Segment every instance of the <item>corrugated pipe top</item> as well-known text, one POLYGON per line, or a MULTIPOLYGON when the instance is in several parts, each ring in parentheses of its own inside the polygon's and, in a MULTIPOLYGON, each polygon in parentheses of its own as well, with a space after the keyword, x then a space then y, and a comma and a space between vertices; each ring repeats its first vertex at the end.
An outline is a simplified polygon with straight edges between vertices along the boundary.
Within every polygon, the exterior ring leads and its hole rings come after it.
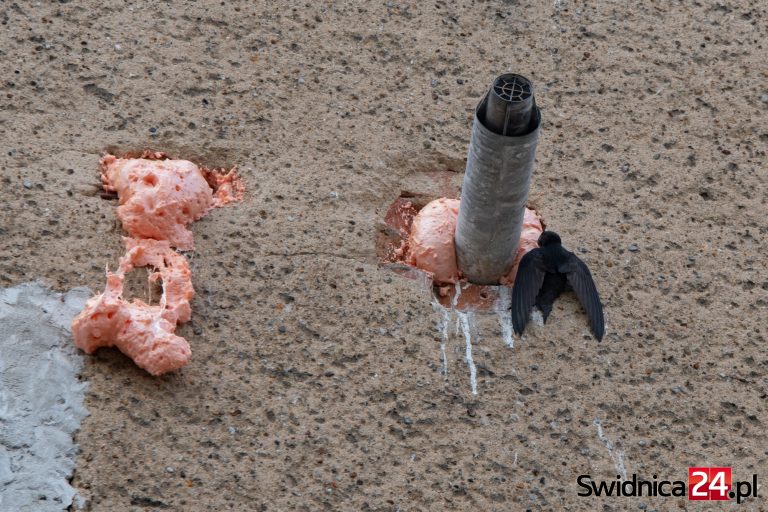
POLYGON ((476 110, 477 118, 482 126, 494 134, 504 137, 521 137, 537 131, 541 118, 539 110, 536 106, 533 85, 527 78, 516 74, 505 74, 496 78, 485 97, 479 103, 476 110))

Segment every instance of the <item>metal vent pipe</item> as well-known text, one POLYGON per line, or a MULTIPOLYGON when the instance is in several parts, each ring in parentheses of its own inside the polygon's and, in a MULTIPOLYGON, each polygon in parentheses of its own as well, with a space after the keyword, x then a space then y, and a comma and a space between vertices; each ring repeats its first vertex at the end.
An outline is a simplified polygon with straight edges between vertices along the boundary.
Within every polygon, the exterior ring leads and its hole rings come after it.
POLYGON ((505 74, 496 78, 488 92, 476 108, 462 189, 455 242, 459 268, 469 281, 478 284, 498 284, 500 278, 510 270, 517 250, 530 184, 541 121, 540 111, 536 105, 532 83, 527 78, 514 74, 505 74))

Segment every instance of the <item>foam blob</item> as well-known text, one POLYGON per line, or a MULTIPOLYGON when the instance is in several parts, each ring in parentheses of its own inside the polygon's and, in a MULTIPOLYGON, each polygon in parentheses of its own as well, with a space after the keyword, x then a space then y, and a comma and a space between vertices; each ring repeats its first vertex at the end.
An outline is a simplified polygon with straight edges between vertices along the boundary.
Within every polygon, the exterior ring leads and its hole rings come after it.
POLYGON ((145 153, 143 158, 120 158, 107 154, 101 160, 102 182, 105 190, 117 193, 119 198, 118 215, 124 228, 132 237, 166 240, 174 247, 184 250, 192 250, 194 246, 192 234, 187 225, 199 219, 211 209, 242 198, 243 186, 234 169, 227 172, 202 168, 187 160, 164 159, 165 155, 161 153, 145 153))
POLYGON ((244 185, 236 170, 206 169, 186 160, 169 159, 163 152, 144 151, 139 158, 120 158, 107 154, 101 160, 101 178, 105 191, 117 193, 119 199, 118 214, 124 228, 133 238, 124 238, 126 250, 115 273, 107 271, 107 283, 105 291, 89 300, 83 310, 71 323, 76 346, 89 354, 101 347, 115 346, 151 374, 158 375, 180 368, 190 360, 191 352, 188 342, 175 334, 176 324, 188 321, 191 316, 190 301, 194 295, 189 266, 185 257, 175 252, 173 247, 183 250, 193 250, 193 236, 187 225, 203 216, 211 209, 244 198, 244 185), (151 266, 156 270, 148 278, 151 283, 162 279, 163 294, 159 305, 149 305, 140 300, 125 301, 122 295, 125 274, 134 267, 151 266))
POLYGON ((153 375, 158 375, 181 368, 191 359, 191 351, 188 343, 184 338, 174 334, 177 323, 189 321, 191 314, 190 302, 194 295, 189 266, 185 257, 175 252, 168 241, 124 238, 127 252, 122 258, 115 273, 107 271, 107 284, 104 292, 90 299, 83 310, 74 319, 71 326, 76 346, 89 354, 102 347, 115 346, 141 367, 153 375), (123 285, 125 276, 133 267, 150 266, 156 270, 149 277, 150 283, 162 279, 163 295, 158 305, 150 305, 138 299, 128 302, 123 299, 123 285))
POLYGON ((457 266, 454 239, 460 201, 456 199, 440 198, 425 205, 414 218, 408 243, 406 262, 430 273, 434 281, 441 284, 458 282, 459 276, 459 271, 457 266))
MULTIPOLYGON (((456 199, 440 198, 429 203, 420 210, 414 219, 407 244, 405 262, 430 273, 437 284, 454 284, 462 277, 457 265, 454 240, 460 202, 456 199)), ((544 228, 539 217, 535 211, 526 208, 519 244, 512 269, 499 279, 502 285, 509 285, 513 283, 520 260, 524 254, 538 246, 538 239, 544 228)))

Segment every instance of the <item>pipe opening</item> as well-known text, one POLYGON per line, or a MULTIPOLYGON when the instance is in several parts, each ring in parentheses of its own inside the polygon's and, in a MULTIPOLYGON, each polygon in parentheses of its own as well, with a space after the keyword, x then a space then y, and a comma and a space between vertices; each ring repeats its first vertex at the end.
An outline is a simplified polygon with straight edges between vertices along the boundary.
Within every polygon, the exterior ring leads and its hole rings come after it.
POLYGON ((496 78, 478 108, 479 119, 485 127, 497 134, 505 136, 519 136, 526 135, 536 128, 536 121, 534 113, 536 107, 533 86, 530 80, 520 75, 514 74, 504 74, 496 78))
POLYGON ((517 75, 502 75, 496 79, 493 85, 494 92, 503 100, 509 103, 513 103, 522 102, 532 95, 532 84, 524 77, 517 75))

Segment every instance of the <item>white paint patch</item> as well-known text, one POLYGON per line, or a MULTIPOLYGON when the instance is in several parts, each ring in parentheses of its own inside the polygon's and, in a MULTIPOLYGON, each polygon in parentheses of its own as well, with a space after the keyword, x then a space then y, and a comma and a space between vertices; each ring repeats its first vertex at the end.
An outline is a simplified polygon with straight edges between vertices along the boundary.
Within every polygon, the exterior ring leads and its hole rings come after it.
POLYGON ((601 422, 599 419, 595 419, 593 423, 596 427, 598 439, 605 445, 609 455, 613 462, 616 470, 622 477, 625 481, 627 478, 627 473, 624 462, 624 455, 623 451, 616 449, 613 444, 603 431, 601 422))
POLYGON ((534 307, 532 310, 531 316, 531 320, 539 327, 545 326, 544 325, 543 313, 538 309, 539 308, 534 307))
POLYGON ((88 413, 83 404, 86 383, 78 380, 84 361, 73 345, 69 328, 72 319, 83 307, 91 292, 85 288, 76 288, 65 294, 53 292, 36 283, 27 283, 12 288, 0 289, 0 511, 65 511, 75 500, 82 505, 82 500, 68 482, 74 470, 77 448, 71 436, 88 413))
POLYGON ((510 348, 514 348, 514 342, 512 321, 511 308, 511 289, 505 286, 498 287, 499 299, 495 302, 494 307, 500 325, 504 344, 510 348))

